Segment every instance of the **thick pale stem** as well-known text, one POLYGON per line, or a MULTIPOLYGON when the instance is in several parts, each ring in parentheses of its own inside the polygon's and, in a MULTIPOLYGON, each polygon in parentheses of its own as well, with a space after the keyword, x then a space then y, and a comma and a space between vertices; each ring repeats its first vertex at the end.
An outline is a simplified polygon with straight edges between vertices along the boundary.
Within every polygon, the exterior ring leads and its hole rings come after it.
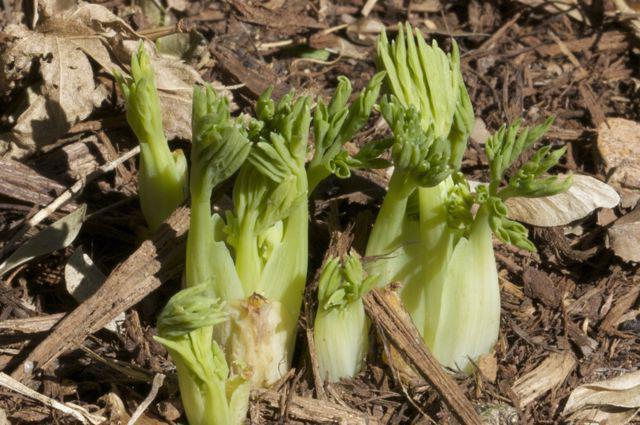
POLYGON ((420 217, 420 242, 415 252, 419 253, 419 257, 414 260, 414 267, 419 270, 411 279, 407 280, 401 291, 401 297, 407 309, 428 345, 427 328, 433 323, 434 317, 438 317, 439 304, 430 302, 430 298, 427 294, 432 286, 445 279, 448 265, 455 241, 454 234, 448 229, 445 202, 448 191, 452 184, 451 177, 431 188, 419 188, 418 193, 420 217))
POLYGON ((431 306, 439 305, 432 310, 438 314, 429 315, 425 336, 425 340, 439 361, 449 367, 471 372, 471 360, 476 361, 479 356, 489 353, 497 341, 500 321, 500 293, 492 241, 492 235, 488 220, 488 213, 484 205, 479 210, 470 231, 469 238, 463 238, 456 244, 444 278, 433 282, 427 287, 426 298, 431 306))
POLYGON ((186 269, 186 281, 188 287, 204 283, 212 283, 214 278, 212 273, 211 260, 216 261, 212 256, 211 248, 213 241, 213 226, 211 218, 211 208, 209 198, 202 199, 200 196, 193 194, 191 204, 190 229, 187 242, 186 269))
POLYGON ((341 378, 352 378, 362 369, 368 348, 368 324, 361 298, 342 308, 334 308, 327 311, 319 310, 316 317, 314 328, 314 336, 321 378, 336 382, 341 378))
POLYGON ((249 212, 244 216, 240 226, 235 255, 235 264, 237 272, 246 294, 251 294, 257 291, 262 270, 262 260, 259 254, 257 236, 255 233, 255 226, 257 219, 257 214, 254 212, 249 212))
MULTIPOLYGON (((141 208, 151 230, 156 230, 185 198, 185 174, 180 173, 173 157, 167 148, 167 158, 157 160, 156 156, 153 151, 152 144, 141 143, 141 156, 139 178, 139 192, 141 208)), ((182 160, 179 156, 181 152, 176 155, 182 160)))
POLYGON ((398 247, 403 229, 404 220, 406 215, 407 201, 413 190, 407 187, 404 173, 398 172, 394 172, 390 180, 388 190, 382 204, 369 238, 366 251, 366 256, 375 256, 388 254, 398 247))

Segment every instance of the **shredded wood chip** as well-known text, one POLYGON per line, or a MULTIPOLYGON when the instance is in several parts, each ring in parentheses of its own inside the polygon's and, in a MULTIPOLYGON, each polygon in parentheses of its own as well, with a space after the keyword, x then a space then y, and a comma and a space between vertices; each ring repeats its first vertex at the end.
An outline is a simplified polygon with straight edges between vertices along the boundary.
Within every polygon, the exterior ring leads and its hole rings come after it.
POLYGON ((576 365, 576 360, 573 354, 569 351, 565 351, 561 353, 552 353, 544 360, 536 368, 517 379, 514 383, 513 390, 520 400, 521 407, 528 405, 548 391, 560 385, 572 371, 576 365))

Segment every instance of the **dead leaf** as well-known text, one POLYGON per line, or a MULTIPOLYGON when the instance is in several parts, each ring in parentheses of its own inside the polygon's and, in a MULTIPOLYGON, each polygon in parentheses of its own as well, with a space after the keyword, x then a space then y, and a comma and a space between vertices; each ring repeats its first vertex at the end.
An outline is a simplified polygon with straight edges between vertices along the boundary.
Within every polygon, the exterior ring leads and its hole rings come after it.
POLYGON ((134 0, 132 4, 139 7, 142 14, 147 23, 158 26, 168 24, 165 21, 165 17, 166 15, 165 10, 160 1, 154 0, 134 0))
POLYGON ((572 371, 576 365, 576 360, 573 354, 569 351, 565 351, 561 353, 552 353, 534 369, 520 377, 514 383, 513 390, 520 400, 521 407, 526 406, 548 391, 554 388, 562 383, 572 371))
POLYGON ((478 359, 476 363, 479 370, 483 377, 491 383, 495 383, 497 378, 497 369, 498 371, 497 360, 495 355, 495 351, 490 353, 482 356, 478 359))
MULTIPOLYGON (((62 135, 74 124, 88 117, 95 107, 106 99, 106 90, 94 83, 93 72, 89 59, 74 43, 70 43, 68 39, 77 35, 68 34, 71 28, 65 27, 46 33, 30 31, 25 26, 9 25, 5 31, 17 39, 4 53, 0 58, 0 69, 14 68, 14 72, 9 72, 5 78, 10 79, 19 72, 30 71, 36 62, 40 81, 25 90, 22 107, 18 107, 8 121, 14 123, 11 133, 0 135, 0 149, 4 151, 11 150, 13 156, 19 156, 18 152, 32 152, 62 135)), ((16 82, 0 82, 0 92, 7 92, 16 82)), ((61 23, 56 21, 54 27, 61 23)))
POLYGON ((569 415, 572 420, 579 420, 595 418, 601 423, 614 424, 623 424, 628 422, 630 418, 634 416, 640 408, 640 370, 635 372, 627 373, 614 378, 598 382, 582 385, 572 391, 563 411, 563 415, 569 415))
MULTIPOLYGON (((24 156, 55 140, 65 133, 72 125, 89 116, 96 106, 105 101, 109 93, 108 88, 97 83, 90 61, 97 62, 107 74, 116 71, 127 73, 119 64, 128 64, 132 53, 137 48, 141 38, 130 26, 103 6, 95 4, 83 4, 49 17, 43 16, 34 32, 22 25, 10 25, 3 31, 14 39, 0 57, 0 95, 9 93, 17 88, 34 70, 38 70, 40 79, 24 91, 24 107, 14 116, 5 118, 14 125, 10 133, 0 134, 0 150, 10 150, 13 157, 24 156)), ((191 138, 191 99, 193 86, 204 81, 194 69, 173 57, 165 57, 157 54, 154 43, 145 40, 145 46, 149 52, 156 77, 163 114, 166 138, 191 138)), ((222 89, 222 84, 214 83, 215 88, 222 89)), ((230 92, 222 90, 223 94, 230 97, 230 92)))
POLYGON ((601 209, 597 214, 597 219, 596 223, 598 226, 605 227, 617 220, 617 216, 612 209, 601 209))
POLYGON ((607 242, 607 247, 611 248, 617 256, 625 261, 632 262, 636 262, 640 261, 640 254, 637 249, 640 244, 640 207, 636 207, 634 210, 617 219, 608 229, 607 242))
POLYGON ((525 270, 523 275, 524 289, 524 293, 530 298, 541 301, 545 305, 552 308, 556 308, 560 306, 562 295, 559 290, 551 279, 548 274, 535 268, 530 267, 525 270))
POLYGON ((0 276, 20 265, 38 257, 69 246, 77 236, 82 226, 87 207, 84 204, 74 211, 44 229, 29 239, 24 243, 6 260, 0 266, 0 276))
POLYGON ((167 401, 162 401, 157 404, 156 407, 160 415, 166 420, 172 422, 172 423, 176 421, 180 418, 181 414, 180 410, 169 400, 165 400, 167 401))
POLYGON ((587 25, 591 25, 589 17, 585 14, 582 11, 579 0, 519 0, 519 3, 526 5, 533 8, 541 7, 548 12, 554 15, 559 14, 566 14, 577 21, 585 23, 587 25))
POLYGON ((607 231, 608 239, 608 244, 615 254, 623 260, 629 262, 640 262, 640 220, 630 223, 615 224, 607 231))
POLYGON ((370 48, 362 47, 350 42, 343 38, 331 33, 327 34, 321 32, 310 37, 309 43, 310 47, 317 49, 325 49, 344 57, 364 60, 370 56, 370 48))
POLYGON ((172 9, 176 11, 182 12, 186 11, 191 1, 187 0, 168 0, 166 1, 168 9, 172 9))
POLYGON ((640 123, 622 118, 610 118, 599 126, 598 131, 597 145, 598 151, 603 161, 606 173, 611 177, 609 181, 630 188, 640 189, 640 123))
POLYGON ((207 39, 198 31, 193 30, 188 32, 172 34, 167 36, 162 37, 155 41, 158 52, 164 55, 173 57, 178 60, 183 60, 194 65, 205 64, 211 60, 211 54, 209 48, 207 39))
POLYGON ((476 117, 473 128, 470 134, 470 138, 477 143, 481 145, 484 145, 486 141, 491 135, 487 128, 485 123, 480 117, 476 117))
POLYGON ((585 175, 573 175, 573 185, 567 192, 540 198, 511 198, 506 201, 509 218, 537 226, 548 227, 563 226, 587 216, 599 208, 613 208, 618 205, 620 198, 616 191, 610 186, 592 177, 585 175))

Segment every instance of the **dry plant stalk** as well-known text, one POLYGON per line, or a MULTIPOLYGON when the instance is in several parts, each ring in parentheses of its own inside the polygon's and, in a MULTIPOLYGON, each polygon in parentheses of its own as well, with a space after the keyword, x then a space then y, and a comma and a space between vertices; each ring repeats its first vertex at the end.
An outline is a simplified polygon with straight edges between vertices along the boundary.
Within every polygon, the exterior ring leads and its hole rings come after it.
POLYGON ((422 338, 410 318, 393 287, 389 286, 383 289, 374 289, 363 297, 366 312, 382 337, 389 341, 393 346, 415 370, 418 374, 436 390, 456 418, 463 424, 478 425, 482 423, 472 404, 455 382, 443 369, 437 360, 424 344, 422 338))

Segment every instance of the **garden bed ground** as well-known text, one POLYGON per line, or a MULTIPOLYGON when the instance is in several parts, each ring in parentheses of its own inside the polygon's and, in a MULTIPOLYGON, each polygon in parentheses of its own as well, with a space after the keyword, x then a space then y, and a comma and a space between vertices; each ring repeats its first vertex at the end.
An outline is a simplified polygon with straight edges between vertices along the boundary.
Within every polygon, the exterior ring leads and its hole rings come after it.
MULTIPOLYGON (((640 334, 638 261, 640 176, 638 132, 629 131, 623 138, 630 144, 618 155, 626 159, 613 166, 606 159, 605 132, 619 129, 606 121, 612 116, 640 122, 638 95, 638 47, 633 2, 623 11, 619 2, 457 1, 303 1, 291 0, 207 2, 174 0, 141 2, 145 10, 122 0, 97 2, 132 26, 138 34, 153 38, 180 30, 192 34, 187 49, 177 49, 206 81, 217 81, 229 87, 239 109, 249 111, 258 94, 271 84, 279 94, 290 89, 329 96, 339 75, 347 75, 359 90, 375 72, 375 39, 382 25, 392 32, 396 23, 408 20, 448 48, 452 34, 461 47, 463 72, 478 120, 462 169, 473 180, 487 179, 487 161, 480 146, 501 124, 519 119, 536 124, 551 114, 557 118, 547 137, 552 144, 570 146, 560 171, 585 174, 610 183, 623 198, 614 209, 604 208, 569 226, 529 227, 539 251, 536 255, 495 242, 502 294, 502 323, 495 355, 484 358, 473 377, 455 376, 457 382, 482 416, 492 423, 557 423, 570 420, 562 413, 570 394, 580 385, 634 372, 640 363, 640 334), (155 24, 153 7, 160 2, 168 6, 165 25, 155 24), (628 242, 613 244, 612 235, 625 235, 628 242)), ((139 423, 158 424, 178 422, 181 410, 175 378, 164 347, 154 341, 156 315, 180 285, 179 251, 174 236, 185 231, 185 219, 178 217, 159 245, 144 244, 144 222, 136 197, 136 158, 98 175, 81 192, 43 221, 45 225, 86 203, 88 216, 72 245, 14 268, 0 282, 0 369, 28 384, 46 397, 80 406, 96 415, 124 423, 151 391, 154 375, 167 375, 139 423), (162 286, 150 280, 134 281, 103 304, 79 303, 68 293, 65 266, 81 246, 112 285, 121 285, 141 270, 155 274, 155 258, 163 259, 162 286), (119 332, 104 330, 102 315, 123 307, 119 332), (76 321, 66 321, 66 334, 55 324, 72 310, 76 321), (24 371, 25 367, 46 359, 46 367, 24 371), (63 340, 52 339, 54 327, 63 340), (110 275, 122 262, 118 276, 110 275)), ((24 109, 19 102, 24 90, 38 80, 43 63, 17 78, 4 58, 0 64, 0 140, 20 149, 0 161, 0 236, 5 254, 33 235, 33 229, 17 239, 25 222, 81 177, 137 146, 125 122, 122 102, 108 73, 91 57, 92 81, 106 92, 97 106, 61 130, 50 122, 71 113, 62 99, 62 107, 45 107, 46 114, 32 121, 32 134, 13 139, 11 114, 24 109)), ((401 380, 382 360, 386 342, 379 339, 372 345, 367 368, 356 379, 318 388, 311 372, 305 334, 301 330, 292 372, 272 391, 254 394, 250 415, 252 423, 324 423, 332 415, 350 423, 365 423, 352 411, 363 412, 375 422, 394 424, 453 422, 454 417, 433 387, 420 380, 401 380)), ((354 247, 362 252, 370 225, 384 194, 383 175, 361 173, 346 181, 330 179, 320 186, 312 201, 310 283, 335 231, 351 230, 354 247)), ((73 423, 74 417, 21 395, 0 381, 0 407, 10 423, 73 423)), ((0 1, 0 56, 17 40, 9 25, 35 21, 32 1, 0 1)), ((627 420, 640 406, 637 376, 628 410, 605 402, 596 410, 627 420)), ((67 6, 60 2, 38 2, 40 23, 67 6)), ((362 139, 384 134, 376 115, 362 139)), ((171 144, 189 150, 188 142, 179 138, 171 144)), ((35 32, 52 34, 38 25, 35 32)))

